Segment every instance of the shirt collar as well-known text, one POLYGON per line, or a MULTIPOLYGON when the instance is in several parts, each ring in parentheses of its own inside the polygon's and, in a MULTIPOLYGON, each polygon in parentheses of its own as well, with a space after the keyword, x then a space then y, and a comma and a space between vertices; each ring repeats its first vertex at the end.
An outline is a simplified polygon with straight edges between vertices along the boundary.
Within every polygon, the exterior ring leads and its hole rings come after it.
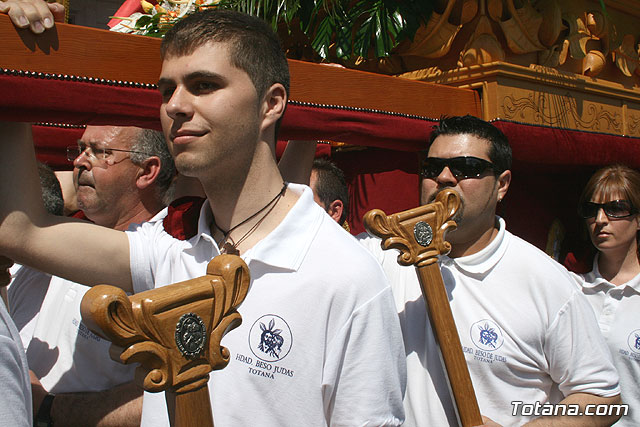
POLYGON ((640 294, 640 274, 637 275, 622 286, 617 286, 607 281, 600 273, 598 265, 599 253, 594 257, 592 271, 585 275, 585 282, 581 285, 586 288, 594 288, 598 286, 605 285, 609 288, 613 288, 624 289, 625 287, 629 287, 637 293, 640 294))
MULTIPOLYGON (((292 270, 297 270, 306 256, 312 241, 320 226, 324 216, 324 210, 314 202, 312 191, 308 186, 290 183, 287 189, 300 197, 281 222, 272 232, 241 256, 247 264, 253 261, 270 265, 277 268, 292 270)), ((210 235, 209 225, 214 218, 209 203, 205 202, 201 208, 198 224, 198 233, 193 238, 194 246, 201 239, 208 241, 215 247, 214 251, 218 253, 217 244, 210 235)))
POLYGON ((505 253, 508 246, 505 221, 501 218, 496 216, 499 226, 498 233, 492 241, 484 248, 478 252, 467 256, 452 258, 445 255, 441 257, 441 262, 445 264, 454 264, 460 269, 472 274, 484 274, 488 272, 498 263, 505 253))

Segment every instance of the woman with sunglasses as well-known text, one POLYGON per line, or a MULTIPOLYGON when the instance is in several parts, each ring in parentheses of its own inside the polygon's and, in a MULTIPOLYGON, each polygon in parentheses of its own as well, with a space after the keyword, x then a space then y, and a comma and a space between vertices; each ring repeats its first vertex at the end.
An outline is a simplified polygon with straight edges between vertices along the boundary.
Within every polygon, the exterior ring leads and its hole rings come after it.
POLYGON ((583 275, 575 275, 585 295, 594 309, 602 333, 610 348, 615 366, 619 370, 622 402, 629 405, 629 414, 621 417, 617 425, 640 426, 640 390, 637 385, 640 379, 640 259, 638 242, 640 227, 640 216, 637 208, 640 204, 640 173, 623 165, 612 165, 599 170, 589 180, 581 196, 578 212, 585 221, 592 242, 597 250, 592 271, 583 275))

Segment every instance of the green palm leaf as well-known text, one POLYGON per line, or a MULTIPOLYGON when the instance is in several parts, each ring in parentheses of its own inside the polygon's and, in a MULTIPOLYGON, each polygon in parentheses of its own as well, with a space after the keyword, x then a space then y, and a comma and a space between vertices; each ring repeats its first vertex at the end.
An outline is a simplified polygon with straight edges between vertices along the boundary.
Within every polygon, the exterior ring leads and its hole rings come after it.
MULTIPOLYGON (((352 61, 359 57, 367 59, 384 57, 390 55, 399 42, 405 39, 412 39, 421 23, 426 22, 431 14, 435 0, 221 0, 216 7, 233 9, 262 18, 272 26, 275 31, 285 27, 291 33, 292 24, 298 26, 309 40, 309 44, 322 59, 352 61)), ((149 35, 161 36, 167 29, 158 30, 158 22, 144 22, 139 25, 149 27, 149 35)))

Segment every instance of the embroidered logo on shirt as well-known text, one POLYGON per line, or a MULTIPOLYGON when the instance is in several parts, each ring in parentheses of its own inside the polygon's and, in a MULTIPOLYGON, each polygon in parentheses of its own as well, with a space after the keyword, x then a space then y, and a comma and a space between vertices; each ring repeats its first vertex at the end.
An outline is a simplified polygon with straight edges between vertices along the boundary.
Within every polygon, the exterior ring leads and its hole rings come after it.
POLYGON ((487 319, 483 319, 473 324, 470 331, 471 338, 476 347, 486 351, 493 351, 501 347, 504 341, 503 334, 499 326, 491 320, 487 319))
POLYGON ((285 320, 276 315, 269 314, 261 317, 252 325, 249 335, 249 342, 252 353, 259 359, 268 362, 273 362, 281 360, 285 358, 291 350, 293 339, 291 330, 285 320))

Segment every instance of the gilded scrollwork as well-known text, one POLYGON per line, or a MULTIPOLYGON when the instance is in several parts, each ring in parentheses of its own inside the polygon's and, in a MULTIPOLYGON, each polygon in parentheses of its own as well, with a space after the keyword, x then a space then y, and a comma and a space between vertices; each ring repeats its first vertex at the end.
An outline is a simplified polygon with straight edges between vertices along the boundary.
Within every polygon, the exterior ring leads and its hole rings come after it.
POLYGON ((633 114, 629 114, 628 117, 628 131, 629 135, 638 136, 640 136, 640 115, 633 114))
POLYGON ((502 110, 505 118, 514 120, 530 122, 538 124, 568 128, 576 127, 586 130, 622 133, 622 119, 620 113, 606 110, 603 106, 590 103, 583 106, 582 114, 578 114, 578 102, 571 94, 563 95, 557 95, 535 92, 531 92, 525 96, 519 97, 505 95, 502 101, 502 110))
POLYGON ((458 194, 449 188, 439 193, 434 202, 406 211, 390 215, 386 215, 383 211, 377 209, 368 212, 364 218, 364 224, 367 231, 381 238, 381 245, 383 249, 399 249, 398 262, 402 265, 414 265, 419 266, 432 264, 437 261, 437 255, 449 253, 451 246, 445 239, 445 234, 456 227, 454 219, 460 205, 460 200, 458 194), (433 232, 428 244, 420 243, 416 240, 417 234, 414 229, 418 223, 426 223, 433 232))
POLYGON ((637 87, 640 74, 640 47, 637 28, 630 27, 623 17, 608 12, 596 2, 581 4, 556 0, 446 0, 435 2, 433 15, 417 32, 412 42, 401 44, 391 57, 380 62, 381 69, 394 74, 415 71, 409 64, 415 64, 422 68, 437 66, 442 71, 450 70, 449 66, 441 67, 446 61, 434 62, 439 58, 458 58, 457 67, 468 67, 500 61, 512 62, 521 65, 523 60, 591 77, 607 74, 607 78, 625 76, 637 87), (422 61, 411 59, 417 57, 428 59, 422 61), (397 62, 398 57, 405 59, 397 62))

